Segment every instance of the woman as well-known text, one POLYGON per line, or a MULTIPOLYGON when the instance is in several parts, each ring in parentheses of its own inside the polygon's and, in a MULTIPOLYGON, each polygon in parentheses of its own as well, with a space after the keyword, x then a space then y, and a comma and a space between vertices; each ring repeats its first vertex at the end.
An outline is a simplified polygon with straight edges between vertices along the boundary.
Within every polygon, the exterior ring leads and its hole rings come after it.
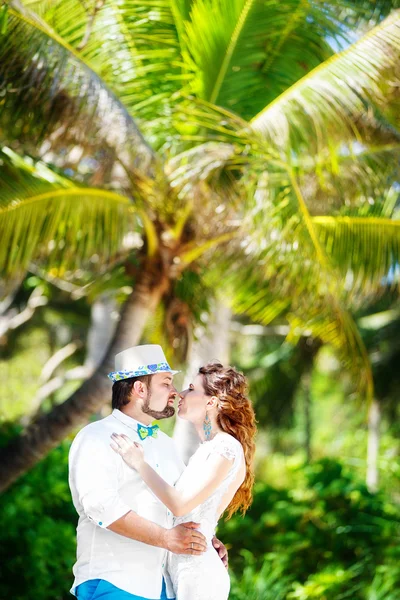
POLYGON ((202 442, 174 487, 167 484, 144 460, 142 447, 125 436, 113 434, 113 449, 120 454, 129 466, 136 469, 150 489, 175 514, 174 525, 190 521, 200 522, 200 530, 208 540, 208 550, 200 556, 168 554, 168 571, 177 600, 227 600, 229 592, 229 576, 211 543, 219 517, 226 511, 228 519, 237 511, 245 512, 252 501, 254 440, 256 430, 254 411, 246 395, 246 381, 244 375, 231 367, 225 367, 218 363, 211 363, 200 368, 198 374, 188 389, 181 393, 178 405, 178 415, 194 424, 202 442))

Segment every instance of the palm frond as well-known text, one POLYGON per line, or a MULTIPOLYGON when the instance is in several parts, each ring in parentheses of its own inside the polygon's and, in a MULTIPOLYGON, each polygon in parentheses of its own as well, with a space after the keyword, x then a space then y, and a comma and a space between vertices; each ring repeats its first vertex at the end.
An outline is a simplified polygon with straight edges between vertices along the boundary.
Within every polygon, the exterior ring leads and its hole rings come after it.
POLYGON ((295 344, 300 336, 307 335, 319 340, 333 348, 342 365, 351 375, 359 390, 363 394, 371 395, 372 383, 369 360, 356 325, 344 302, 340 284, 336 281, 336 294, 332 296, 333 280, 315 264, 311 264, 302 246, 303 261, 299 261, 297 252, 296 262, 287 257, 279 263, 268 254, 259 264, 256 272, 254 268, 244 268, 236 273, 231 274, 231 287, 234 299, 234 308, 241 314, 247 315, 254 322, 265 324, 287 322, 291 328, 287 340, 295 344))
POLYGON ((396 189, 400 176, 400 139, 399 141, 365 146, 357 145, 357 153, 345 146, 340 150, 300 159, 298 171, 309 209, 311 214, 316 215, 333 214, 362 216, 391 217, 398 195, 396 189))
POLYGON ((31 261, 38 261, 43 265, 51 255, 51 266, 61 276, 69 270, 90 268, 93 273, 102 265, 110 265, 117 259, 127 255, 133 249, 123 238, 138 229, 136 210, 129 198, 110 191, 81 187, 53 172, 44 165, 25 161, 6 148, 0 155, 0 237, 2 241, 0 248, 0 271, 4 279, 10 279, 25 271, 31 261))
POLYGON ((9 19, 6 32, 0 37, 0 92, 4 96, 0 108, 0 123, 3 129, 3 139, 18 139, 21 147, 26 140, 32 153, 45 138, 49 146, 61 141, 64 146, 80 144, 84 148, 89 145, 94 149, 111 148, 123 159, 126 166, 147 171, 154 160, 153 152, 144 140, 132 117, 122 103, 74 49, 56 33, 34 16, 9 9, 9 19))
POLYGON ((85 7, 79 0, 56 0, 51 7, 41 11, 44 19, 67 43, 78 51, 80 56, 98 72, 135 118, 143 121, 154 118, 158 106, 180 88, 183 78, 177 32, 174 20, 172 3, 168 0, 147 0, 140 3, 130 0, 110 0, 85 7))
POLYGON ((326 40, 328 36, 335 37, 339 30, 338 24, 328 18, 328 10, 317 3, 301 2, 294 0, 280 3, 270 0, 224 0, 217 3, 210 0, 199 0, 192 5, 190 22, 186 24, 187 44, 195 73, 193 92, 199 97, 233 110, 248 120, 268 102, 322 61, 327 59, 333 52, 326 40))
POLYGON ((346 27, 350 29, 361 26, 363 27, 368 26, 373 22, 377 23, 387 16, 394 9, 400 8, 400 4, 399 0, 331 0, 329 4, 340 22, 345 23, 346 27))
POLYGON ((364 399, 371 400, 373 396, 373 380, 371 366, 368 354, 356 324, 351 314, 345 310, 338 312, 332 310, 332 305, 327 304, 324 309, 307 313, 297 311, 289 314, 288 319, 291 329, 291 334, 287 339, 297 339, 299 334, 307 330, 312 337, 332 347, 342 366, 352 377, 357 386, 360 396, 364 399))
MULTIPOLYGON (((256 190, 256 200, 253 213, 248 215, 241 238, 241 243, 224 249, 225 257, 214 253, 213 260, 225 264, 227 284, 232 291, 236 310, 249 316, 253 321, 268 324, 276 319, 288 321, 291 326, 291 339, 296 340, 299 335, 307 334, 333 346, 344 367, 348 369, 358 383, 359 390, 370 395, 372 388, 370 365, 360 334, 348 309, 349 304, 345 284, 345 278, 320 239, 317 228, 308 210, 298 185, 289 173, 290 181, 285 182, 279 194, 275 187, 256 190)), ((269 173, 264 179, 267 184, 269 173)))
POLYGON ((268 291, 265 286, 257 287, 253 293, 249 293, 249 289, 246 285, 244 289, 238 288, 232 299, 232 308, 236 314, 245 314, 254 321, 263 325, 268 325, 286 313, 290 306, 291 302, 289 298, 275 298, 272 293, 268 299, 268 291))
POLYGON ((191 197, 199 182, 206 181, 215 174, 226 168, 235 157, 236 151, 234 145, 220 142, 220 143, 209 142, 194 147, 187 151, 182 152, 169 160, 166 164, 165 168, 172 186, 176 189, 179 195, 183 197, 191 197))
POLYGON ((288 153, 295 147, 300 148, 306 143, 308 152, 320 151, 327 147, 336 139, 361 139, 362 122, 366 114, 373 118, 377 110, 384 115, 388 123, 396 129, 399 125, 398 113, 400 72, 398 68, 400 57, 400 11, 395 11, 381 24, 376 27, 345 51, 337 54, 313 70, 284 92, 252 119, 251 124, 254 130, 261 133, 268 140, 288 153))
POLYGON ((218 237, 207 240, 200 243, 197 241, 187 246, 183 247, 181 252, 180 257, 184 264, 187 265, 193 262, 216 247, 228 242, 232 239, 238 235, 236 231, 230 233, 228 232, 223 234, 218 237))
POLYGON ((400 281, 399 267, 400 263, 400 220, 371 217, 340 217, 321 216, 311 218, 319 238, 332 262, 341 272, 345 290, 349 297, 349 301, 365 302, 365 298, 374 298, 391 288, 399 289, 400 281))

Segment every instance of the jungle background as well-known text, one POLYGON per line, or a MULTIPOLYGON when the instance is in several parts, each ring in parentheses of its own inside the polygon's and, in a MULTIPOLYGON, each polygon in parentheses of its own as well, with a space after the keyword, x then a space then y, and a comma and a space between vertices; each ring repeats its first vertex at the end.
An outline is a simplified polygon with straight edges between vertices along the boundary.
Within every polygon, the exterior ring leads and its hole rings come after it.
MULTIPOLYGON (((68 450, 75 433, 88 422, 109 414, 111 385, 106 377, 119 350, 140 343, 162 343, 171 364, 183 370, 176 378, 178 389, 194 376, 199 365, 216 358, 245 372, 258 423, 254 503, 246 515, 219 522, 218 535, 230 549, 231 600, 400 600, 400 447, 399 443, 400 341, 399 268, 400 246, 400 2, 384 0, 44 0, 1 1, 0 14, 0 598, 60 600, 70 598, 77 518, 68 489, 68 450)), ((187 459, 197 446, 193 432, 183 421, 159 422, 187 459)))

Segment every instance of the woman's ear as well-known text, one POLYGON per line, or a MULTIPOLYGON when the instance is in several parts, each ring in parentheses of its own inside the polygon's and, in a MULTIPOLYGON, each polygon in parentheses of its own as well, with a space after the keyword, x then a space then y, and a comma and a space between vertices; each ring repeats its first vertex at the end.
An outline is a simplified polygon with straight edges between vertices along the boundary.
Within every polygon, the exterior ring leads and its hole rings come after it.
POLYGON ((207 407, 212 408, 214 408, 218 406, 218 399, 216 396, 212 396, 208 399, 207 403, 207 407))

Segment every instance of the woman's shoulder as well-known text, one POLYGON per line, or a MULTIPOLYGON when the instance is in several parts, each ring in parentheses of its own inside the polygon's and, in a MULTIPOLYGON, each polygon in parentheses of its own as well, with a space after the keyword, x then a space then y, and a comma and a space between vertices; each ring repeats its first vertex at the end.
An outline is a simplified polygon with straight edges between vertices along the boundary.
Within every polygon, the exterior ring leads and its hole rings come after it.
POLYGON ((231 460, 243 454, 243 448, 241 442, 232 435, 226 432, 222 431, 217 433, 215 437, 211 440, 214 450, 231 460))
POLYGON ((218 440, 223 440, 226 442, 242 446, 239 440, 231 434, 225 431, 220 431, 214 436, 214 440, 220 439, 218 440))

